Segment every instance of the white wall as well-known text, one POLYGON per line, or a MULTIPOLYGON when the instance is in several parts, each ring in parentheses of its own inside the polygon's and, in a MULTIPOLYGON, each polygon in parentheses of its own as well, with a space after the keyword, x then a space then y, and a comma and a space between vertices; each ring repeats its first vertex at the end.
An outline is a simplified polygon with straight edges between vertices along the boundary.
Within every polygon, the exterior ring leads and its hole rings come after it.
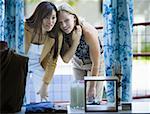
MULTIPOLYGON (((86 19, 84 20, 86 20, 93 25, 102 25, 102 16, 99 11, 99 5, 97 0, 81 0, 76 4, 78 5, 74 6, 75 10, 77 11, 78 15, 84 18, 86 19)), ((35 8, 38 4, 38 3, 34 4, 26 4, 26 10, 25 8, 26 13, 25 16, 26 18, 30 16, 33 12, 35 8)), ((60 3, 61 2, 55 2, 56 5, 60 3)))

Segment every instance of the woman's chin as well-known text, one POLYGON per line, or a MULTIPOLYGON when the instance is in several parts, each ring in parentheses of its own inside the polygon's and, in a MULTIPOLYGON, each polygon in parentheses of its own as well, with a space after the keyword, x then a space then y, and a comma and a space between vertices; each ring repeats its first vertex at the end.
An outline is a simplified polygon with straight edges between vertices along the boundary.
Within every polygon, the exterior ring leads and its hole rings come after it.
POLYGON ((48 31, 46 32, 50 32, 52 29, 52 28, 50 28, 46 30, 48 31))
POLYGON ((63 32, 67 33, 65 34, 70 34, 71 32, 72 31, 68 30, 63 32))

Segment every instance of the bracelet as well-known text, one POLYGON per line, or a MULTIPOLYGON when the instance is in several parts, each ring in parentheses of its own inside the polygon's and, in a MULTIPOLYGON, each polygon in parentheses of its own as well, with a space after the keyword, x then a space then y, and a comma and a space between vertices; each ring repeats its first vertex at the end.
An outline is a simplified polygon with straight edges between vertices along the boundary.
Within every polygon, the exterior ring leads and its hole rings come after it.
POLYGON ((44 84, 49 85, 49 83, 48 82, 44 82, 44 84))

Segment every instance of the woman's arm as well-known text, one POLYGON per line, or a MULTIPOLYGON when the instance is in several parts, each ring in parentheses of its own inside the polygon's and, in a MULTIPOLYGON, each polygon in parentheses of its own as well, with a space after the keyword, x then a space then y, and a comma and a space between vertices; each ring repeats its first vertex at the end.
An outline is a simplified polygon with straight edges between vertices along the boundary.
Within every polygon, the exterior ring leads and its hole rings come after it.
MULTIPOLYGON (((100 50, 98 38, 98 31, 91 25, 87 23, 84 23, 83 28, 82 26, 83 30, 83 33, 85 37, 85 40, 89 46, 90 58, 92 62, 91 73, 90 75, 93 76, 98 76, 99 74, 100 58, 100 50)), ((88 96, 89 98, 94 96, 95 98, 96 92, 96 83, 95 81, 91 81, 90 84, 90 86, 88 92, 88 96)))
POLYGON ((98 38, 98 31, 91 25, 87 23, 84 23, 84 26, 82 27, 83 29, 83 33, 85 37, 85 40, 89 46, 90 58, 92 62, 91 73, 92 76, 96 76, 99 75, 100 59, 100 48, 98 38))
MULTIPOLYGON (((40 94, 41 98, 46 100, 48 95, 47 89, 48 91, 48 86, 53 77, 55 70, 57 64, 58 56, 55 58, 53 58, 54 50, 54 48, 52 48, 54 44, 54 40, 53 40, 49 38, 46 42, 48 44, 45 44, 45 48, 44 48, 46 52, 47 49, 52 50, 47 52, 49 53, 45 52, 46 53, 48 54, 44 56, 44 52, 41 56, 45 58, 42 59, 41 57, 41 64, 44 69, 45 69, 45 73, 43 78, 43 82, 40 89, 38 93, 40 94)), ((62 44, 62 34, 59 34, 59 39, 58 37, 59 42, 58 49, 58 53, 59 55, 60 51, 62 44)))
POLYGON ((39 91, 37 94, 40 94, 41 98, 42 101, 42 99, 47 100, 48 94, 48 86, 53 77, 56 66, 57 58, 56 59, 48 58, 47 57, 47 61, 46 59, 47 63, 45 70, 45 73, 43 78, 43 82, 39 91))
POLYGON ((65 46, 61 48, 69 48, 67 49, 62 49, 63 51, 61 55, 62 58, 65 63, 68 63, 75 53, 76 50, 80 41, 81 36, 82 32, 82 30, 80 26, 79 25, 75 27, 77 28, 73 31, 72 36, 72 43, 71 47, 68 47, 68 46, 65 41, 63 46, 65 46))

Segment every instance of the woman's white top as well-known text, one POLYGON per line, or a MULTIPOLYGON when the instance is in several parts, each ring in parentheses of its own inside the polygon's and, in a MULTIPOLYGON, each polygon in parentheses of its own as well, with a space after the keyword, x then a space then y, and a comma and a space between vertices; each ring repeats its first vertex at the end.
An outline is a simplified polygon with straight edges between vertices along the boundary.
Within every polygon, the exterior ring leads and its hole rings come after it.
POLYGON ((25 102, 27 104, 28 104, 32 102, 40 102, 41 100, 40 95, 37 94, 37 93, 39 90, 41 86, 43 77, 45 72, 41 65, 40 64, 40 58, 43 48, 44 45, 42 45, 30 44, 30 46, 27 56, 28 54, 29 59, 28 64, 28 74, 26 82, 26 90, 25 97, 26 95, 25 102))
POLYGON ((40 62, 40 58, 44 45, 43 44, 41 45, 31 44, 29 49, 28 54, 29 59, 28 66, 29 71, 35 72, 33 71, 37 70, 35 71, 41 71, 41 73, 45 70, 41 67, 40 62))

